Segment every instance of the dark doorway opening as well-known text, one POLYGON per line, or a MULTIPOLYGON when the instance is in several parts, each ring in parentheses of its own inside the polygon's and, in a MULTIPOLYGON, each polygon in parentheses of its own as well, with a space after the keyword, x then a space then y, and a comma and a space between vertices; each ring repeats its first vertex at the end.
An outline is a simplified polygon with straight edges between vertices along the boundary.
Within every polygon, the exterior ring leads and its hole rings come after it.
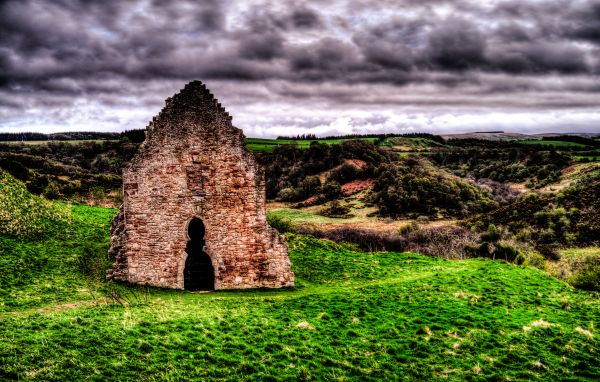
POLYGON ((203 250, 204 243, 205 227, 201 219, 197 218, 193 218, 188 225, 188 233, 189 241, 187 242, 186 251, 188 255, 185 265, 184 272, 184 288, 191 291, 210 290, 214 290, 214 271, 210 257, 203 250))

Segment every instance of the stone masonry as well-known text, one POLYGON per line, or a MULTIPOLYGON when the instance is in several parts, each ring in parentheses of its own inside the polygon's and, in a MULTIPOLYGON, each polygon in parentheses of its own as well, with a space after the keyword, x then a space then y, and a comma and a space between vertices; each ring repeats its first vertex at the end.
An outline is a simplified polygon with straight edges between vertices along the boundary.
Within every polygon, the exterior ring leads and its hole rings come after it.
POLYGON ((192 81, 177 94, 166 100, 166 106, 150 123, 146 130, 146 139, 129 165, 123 172, 123 204, 113 223, 109 256, 116 260, 107 274, 108 279, 152 286, 183 289, 187 255, 186 244, 189 240, 187 226, 191 219, 198 218, 205 224, 204 251, 209 256, 214 270, 214 289, 271 288, 294 286, 294 276, 290 269, 287 244, 284 237, 267 224, 265 209, 265 184, 263 171, 253 156, 244 146, 244 136, 241 130, 234 127, 230 116, 200 81, 192 81))

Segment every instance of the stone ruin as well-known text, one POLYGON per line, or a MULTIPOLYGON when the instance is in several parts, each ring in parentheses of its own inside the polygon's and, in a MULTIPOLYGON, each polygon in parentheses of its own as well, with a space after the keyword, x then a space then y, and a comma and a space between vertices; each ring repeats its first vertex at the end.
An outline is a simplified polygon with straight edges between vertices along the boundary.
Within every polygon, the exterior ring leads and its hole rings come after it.
POLYGON ((118 281, 169 288, 195 290, 292 287, 295 278, 291 271, 286 240, 267 224, 265 209, 265 186, 264 173, 252 154, 244 147, 244 136, 241 130, 234 127, 230 116, 201 82, 193 80, 177 94, 166 100, 166 106, 150 123, 146 130, 146 139, 129 165, 123 171, 123 205, 112 223, 109 256, 116 260, 107 273, 107 278, 118 281))

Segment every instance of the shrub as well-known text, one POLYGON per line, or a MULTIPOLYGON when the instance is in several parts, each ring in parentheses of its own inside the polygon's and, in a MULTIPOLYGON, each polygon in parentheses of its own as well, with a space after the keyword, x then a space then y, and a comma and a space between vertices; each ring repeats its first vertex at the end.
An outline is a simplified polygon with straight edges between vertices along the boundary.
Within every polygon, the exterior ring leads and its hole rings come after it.
POLYGON ((41 238, 54 233, 60 228, 64 228, 70 221, 70 206, 63 204, 53 203, 41 197, 29 193, 23 184, 2 170, 0 170, 0 233, 19 238, 41 238))
POLYGON ((494 259, 502 259, 509 262, 514 262, 519 257, 520 253, 517 249, 512 246, 508 244, 503 243, 499 243, 495 245, 494 255, 494 259))
POLYGON ((549 260, 553 260, 556 261, 560 260, 561 256, 559 252, 559 246, 556 244, 550 244, 546 245, 538 245, 536 248, 543 257, 549 260))
POLYGON ((300 229, 301 233, 313 235, 315 237, 328 239, 340 243, 352 243, 357 245, 361 250, 370 252, 391 251, 395 251, 400 252, 405 250, 406 245, 406 240, 400 236, 389 233, 370 230, 361 228, 347 227, 341 227, 324 231, 312 229, 300 229))
POLYGON ((575 287, 579 289, 595 291, 600 291, 600 259, 595 257, 588 257, 584 263, 582 270, 578 272, 569 280, 571 284, 575 287))
POLYGON ((405 235, 411 232, 415 231, 419 229, 419 224, 416 220, 414 221, 413 221, 409 224, 403 226, 399 228, 398 233, 401 235, 405 235))
POLYGON ((290 220, 276 215, 271 214, 267 214, 267 221, 269 225, 275 229, 280 233, 285 233, 289 232, 291 233, 295 232, 294 226, 290 220))
POLYGON ((362 169, 353 163, 346 162, 334 169, 329 173, 328 180, 332 180, 337 182, 341 184, 349 182, 356 179, 362 175, 363 171, 362 169))
POLYGON ((297 201, 302 199, 302 194, 301 190, 295 188, 289 187, 290 188, 285 188, 279 191, 278 196, 277 194, 277 199, 283 201, 297 201))
POLYGON ((473 255, 473 248, 477 247, 479 239, 479 235, 465 228, 457 226, 436 226, 432 227, 427 227, 416 230, 409 233, 405 236, 407 243, 406 250, 420 253, 424 255, 452 259, 464 259, 473 255))
POLYGON ((530 266, 543 270, 547 269, 546 268, 546 262, 544 256, 539 253, 540 252, 533 251, 529 251, 525 254, 521 254, 525 256, 526 260, 527 261, 523 264, 526 265, 530 266))
POLYGON ((420 225, 426 225, 430 223, 429 217, 422 215, 421 215, 416 218, 416 223, 420 225))
POLYGON ((498 241, 500 238, 500 234, 495 224, 490 224, 487 231, 481 235, 481 240, 488 242, 493 242, 491 243, 498 241))
POLYGON ((328 181, 321 187, 320 192, 324 195, 326 199, 330 199, 329 200, 338 198, 342 193, 341 187, 339 183, 334 181, 328 181))
POLYGON ((338 200, 333 200, 335 201, 330 202, 328 206, 319 212, 320 215, 329 217, 338 218, 348 218, 354 216, 350 214, 351 208, 346 205, 341 205, 338 200))

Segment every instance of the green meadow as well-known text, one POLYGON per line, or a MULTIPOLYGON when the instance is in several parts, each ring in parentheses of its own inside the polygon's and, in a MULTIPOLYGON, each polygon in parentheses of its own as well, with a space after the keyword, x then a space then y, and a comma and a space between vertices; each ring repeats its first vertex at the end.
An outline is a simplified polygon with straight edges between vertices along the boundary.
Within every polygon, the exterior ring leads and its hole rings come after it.
POLYGON ((580 143, 558 140, 522 140, 517 143, 533 145, 537 145, 552 146, 558 148, 584 148, 588 146, 580 143))
MULTIPOLYGON (((30 219, 43 221, 46 231, 16 236, 3 230, 0 241, 0 379, 49 381, 114 380, 130 381, 227 380, 235 381, 324 380, 342 381, 385 380, 573 380, 598 380, 600 369, 598 334, 595 330, 600 317, 599 294, 578 291, 536 269, 483 259, 451 261, 407 253, 362 253, 350 245, 338 244, 300 235, 287 234, 296 282, 294 289, 199 293, 128 286, 103 281, 108 246, 110 221, 116 210, 75 204, 57 203, 58 214, 44 214, 50 206, 32 207, 30 219), (70 212, 66 219, 62 213, 65 208, 70 212)), ((24 207, 21 198, 2 198, 18 214, 24 207)), ((19 189, 19 184, 5 179, 2 191, 19 189)))
MULTIPOLYGON (((330 145, 334 144, 338 144, 344 141, 355 140, 356 138, 348 139, 320 139, 316 140, 304 139, 295 140, 285 139, 276 139, 254 138, 246 138, 245 140, 247 148, 253 152, 272 152, 277 147, 283 145, 295 145, 300 148, 308 148, 312 142, 316 141, 322 144, 326 144, 330 145)), ((373 142, 377 140, 377 138, 357 138, 362 140, 367 140, 373 142)))

